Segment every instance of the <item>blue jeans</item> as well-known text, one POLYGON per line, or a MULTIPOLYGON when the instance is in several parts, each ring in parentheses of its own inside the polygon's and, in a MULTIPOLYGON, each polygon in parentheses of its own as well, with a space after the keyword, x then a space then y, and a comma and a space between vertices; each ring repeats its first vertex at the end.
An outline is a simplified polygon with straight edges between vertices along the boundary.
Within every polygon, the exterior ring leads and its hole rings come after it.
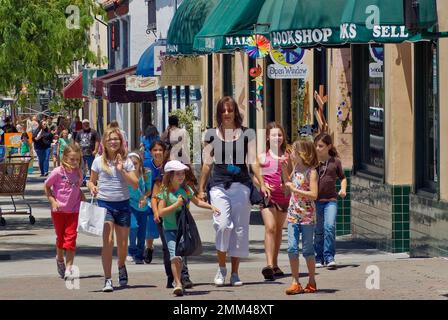
POLYGON ((46 148, 48 149, 37 149, 35 150, 38 157, 39 167, 42 175, 43 175, 49 172, 49 166, 50 154, 51 148, 46 148))
POLYGON ((159 231, 155 221, 154 222, 154 217, 152 209, 150 207, 149 212, 148 216, 147 214, 146 233, 146 240, 156 239, 159 238, 159 231))
MULTIPOLYGON (((173 276, 171 266, 170 253, 169 255, 168 245, 165 236, 165 234, 162 221, 161 222, 157 224, 158 231, 160 235, 161 243, 162 241, 163 256, 164 264, 166 275, 168 279, 169 280, 173 281, 173 276)), ((190 278, 189 277, 189 272, 187 264, 187 257, 183 257, 183 262, 181 274, 182 279, 190 278)))
POLYGON ((314 224, 309 225, 305 225, 290 223, 288 223, 288 248, 287 252, 290 259, 299 259, 299 246, 300 232, 302 235, 302 254, 305 259, 314 258, 315 254, 313 244, 314 228, 314 224))
POLYGON ((147 220, 148 218, 148 212, 139 211, 131 207, 131 225, 130 227, 129 238, 128 255, 134 257, 138 259, 143 259, 144 257, 145 241, 147 220))
POLYGON ((327 264, 334 261, 335 253, 335 224, 337 212, 337 201, 325 202, 316 201, 316 207, 317 219, 315 233, 315 241, 314 245, 316 253, 316 262, 318 263, 327 264))
POLYGON ((166 239, 167 246, 169 253, 170 261, 175 260, 173 259, 178 259, 182 260, 182 257, 176 255, 175 250, 176 252, 176 242, 177 230, 164 230, 165 239, 166 239))
POLYGON ((87 173, 86 175, 85 171, 84 169, 84 174, 83 181, 86 181, 88 176, 89 177, 90 177, 90 173, 93 162, 95 158, 93 155, 89 155, 91 156, 83 156, 83 165, 85 166, 87 163, 87 168, 88 168, 87 173))

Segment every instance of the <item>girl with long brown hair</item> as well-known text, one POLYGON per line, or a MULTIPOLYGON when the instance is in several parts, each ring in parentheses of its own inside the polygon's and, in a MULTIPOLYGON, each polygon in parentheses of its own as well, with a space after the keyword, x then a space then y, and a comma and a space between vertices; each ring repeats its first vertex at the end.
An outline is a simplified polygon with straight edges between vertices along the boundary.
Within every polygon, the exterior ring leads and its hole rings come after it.
POLYGON ((265 249, 267 266, 261 270, 265 280, 274 280, 276 276, 283 276, 284 274, 278 265, 278 258, 282 237, 282 231, 285 220, 290 198, 286 191, 282 181, 282 172, 289 163, 289 155, 286 150, 287 146, 287 139, 284 128, 277 123, 272 122, 267 125, 266 132, 266 151, 258 156, 266 186, 271 192, 271 197, 263 204, 262 215, 265 227, 265 249))
POLYGON ((316 202, 317 214, 317 220, 315 232, 315 237, 316 265, 319 268, 325 266, 330 269, 336 269, 337 265, 335 259, 335 226, 337 211, 337 196, 344 198, 346 195, 347 181, 343 171, 341 162, 338 157, 338 153, 333 144, 331 136, 326 133, 322 133, 315 138, 315 144, 320 163, 318 167, 319 185, 319 189, 318 198, 316 202), (341 188, 338 194, 336 191, 336 180, 338 177, 341 182, 341 188))

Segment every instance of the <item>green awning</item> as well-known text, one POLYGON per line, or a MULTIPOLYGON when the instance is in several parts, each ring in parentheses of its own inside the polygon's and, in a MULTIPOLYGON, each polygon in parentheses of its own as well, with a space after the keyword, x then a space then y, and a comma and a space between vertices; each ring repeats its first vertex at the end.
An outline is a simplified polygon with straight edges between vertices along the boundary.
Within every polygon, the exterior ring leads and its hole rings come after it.
POLYGON ((254 26, 257 22, 257 18, 265 0, 220 0, 207 19, 203 27, 196 36, 194 42, 194 50, 201 53, 222 52, 234 50, 238 48, 244 48, 247 42, 247 38, 254 34, 254 26))
MULTIPOLYGON (((413 33, 405 28, 403 1, 393 0, 314 0, 310 1, 300 0, 266 0, 258 18, 258 23, 270 23, 270 38, 272 47, 310 47, 318 45, 331 46, 342 45, 348 43, 399 43, 405 41, 416 41, 424 39, 421 33, 413 33)), ((435 0, 419 0, 420 10, 418 21, 419 26, 425 28, 429 31, 437 24, 437 13, 435 0)))
POLYGON ((167 54, 172 55, 176 55, 181 54, 186 55, 193 54, 193 42, 195 36, 203 26, 207 17, 219 0, 184 0, 177 10, 171 22, 167 36, 167 54))

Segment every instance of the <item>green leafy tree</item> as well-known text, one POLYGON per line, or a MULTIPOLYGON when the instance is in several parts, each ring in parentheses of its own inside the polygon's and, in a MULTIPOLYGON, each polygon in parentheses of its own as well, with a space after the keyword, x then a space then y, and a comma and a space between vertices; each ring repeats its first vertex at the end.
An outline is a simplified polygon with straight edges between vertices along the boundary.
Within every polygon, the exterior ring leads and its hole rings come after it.
MULTIPOLYGON (((89 50, 89 28, 93 24, 95 15, 104 15, 103 9, 93 0, 0 0, 0 94, 11 95, 17 98, 21 95, 36 96, 40 88, 49 87, 59 91, 62 87, 62 80, 57 74, 70 73, 69 69, 73 61, 82 60, 87 63, 94 63, 96 59, 95 54, 89 50), (66 10, 76 7, 75 11, 66 10), (22 90, 25 85, 27 93, 22 90)), ((21 98, 25 100, 34 98, 21 98)))

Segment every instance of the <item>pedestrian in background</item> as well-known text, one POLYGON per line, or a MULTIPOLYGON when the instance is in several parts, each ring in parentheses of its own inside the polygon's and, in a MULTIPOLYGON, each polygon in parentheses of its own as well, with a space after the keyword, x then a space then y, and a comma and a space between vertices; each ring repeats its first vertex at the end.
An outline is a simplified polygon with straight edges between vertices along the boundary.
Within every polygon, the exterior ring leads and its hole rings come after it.
POLYGON ((21 136, 20 149, 19 147, 20 154, 23 158, 22 157, 22 161, 26 161, 30 159, 29 158, 31 153, 31 143, 30 143, 28 134, 25 131, 21 136))
POLYGON ((73 280, 73 272, 72 268, 75 256, 79 210, 81 201, 85 201, 85 197, 81 189, 82 178, 81 163, 81 152, 80 147, 76 144, 70 144, 65 149, 61 161, 61 165, 53 170, 51 174, 45 182, 44 190, 50 203, 52 220, 54 225, 56 236, 56 260, 58 273, 60 277, 69 280, 73 280))
POLYGON ((288 223, 288 254, 291 268, 292 278, 292 284, 286 291, 287 295, 306 293, 314 293, 317 289, 315 277, 315 260, 313 243, 314 229, 316 214, 315 203, 318 193, 318 178, 316 168, 318 164, 317 154, 314 145, 312 141, 300 139, 293 144, 293 151, 291 156, 294 170, 290 176, 290 180, 284 184, 289 188, 291 194, 287 217, 288 223), (303 289, 299 281, 299 246, 300 234, 302 234, 302 253, 307 263, 309 279, 307 286, 303 289))
POLYGON ((138 188, 129 187, 131 216, 131 224, 130 228, 128 253, 127 262, 135 262, 135 264, 144 264, 144 260, 145 243, 148 218, 150 209, 148 205, 148 198, 150 199, 152 184, 151 171, 146 171, 143 165, 142 157, 136 152, 132 152, 128 156, 133 163, 138 180, 138 188))
POLYGON ((317 216, 317 220, 315 234, 316 268, 320 268, 324 266, 330 269, 336 269, 337 265, 335 259, 335 249, 336 227, 335 227, 337 212, 337 195, 344 199, 346 195, 347 181, 343 171, 341 162, 338 157, 338 153, 333 144, 331 136, 326 133, 322 133, 314 139, 319 161, 318 171, 319 181, 319 187, 318 198, 316 202, 317 216), (338 194, 336 191, 336 180, 338 177, 341 182, 341 188, 338 194))
POLYGON ((154 125, 150 124, 149 124, 145 130, 144 134, 145 135, 141 136, 140 143, 140 150, 143 152, 144 156, 144 166, 145 168, 149 168, 151 164, 152 159, 151 150, 151 146, 154 141, 160 140, 159 133, 157 129, 154 125))
POLYGON ((100 141, 100 137, 97 131, 90 127, 90 123, 88 119, 84 119, 82 122, 82 130, 77 133, 75 141, 79 143, 82 150, 83 158, 84 180, 85 182, 87 179, 90 175, 92 164, 98 152, 100 141))
POLYGON ((125 264, 128 248, 128 239, 131 220, 130 206, 129 202, 130 196, 128 186, 138 189, 138 181, 132 161, 127 157, 127 153, 124 147, 124 140, 119 130, 108 128, 104 134, 102 141, 104 148, 103 155, 94 159, 92 166, 92 170, 88 187, 93 196, 98 198, 98 206, 108 209, 105 220, 103 236, 102 260, 105 279, 105 283, 103 288, 103 292, 113 292, 113 283, 111 278, 112 264, 112 259, 114 244, 114 230, 117 240, 119 282, 120 286, 126 286, 128 282, 128 276, 125 264))
POLYGON ((169 125, 162 135, 160 139, 166 143, 167 149, 171 154, 170 159, 174 160, 175 159, 180 161, 185 164, 190 164, 190 152, 189 137, 187 131, 183 128, 179 128, 179 118, 175 115, 170 115, 168 121, 169 125))
POLYGON ((261 212, 265 227, 265 249, 267 266, 261 270, 265 280, 274 280, 276 276, 283 276, 284 274, 278 265, 278 256, 282 239, 282 232, 288 209, 290 197, 282 181, 282 170, 286 170, 285 166, 289 163, 289 155, 286 151, 287 144, 285 131, 283 127, 277 123, 272 122, 267 125, 266 138, 266 152, 259 155, 259 160, 265 185, 271 191, 271 196, 262 206, 263 208, 261 212))
POLYGON ((64 129, 61 133, 61 135, 58 141, 58 150, 57 152, 59 161, 61 161, 62 157, 64 151, 66 146, 70 143, 69 134, 68 130, 66 129, 64 129))
POLYGON ((40 123, 37 129, 34 133, 32 139, 34 144, 34 148, 38 157, 39 162, 39 166, 41 174, 40 177, 48 176, 49 168, 49 162, 50 158, 51 146, 53 139, 53 133, 49 130, 47 122, 44 120, 40 122, 40 123))
POLYGON ((58 153, 59 145, 59 136, 57 132, 55 132, 53 136, 53 140, 51 146, 51 155, 53 163, 53 168, 56 168, 59 164, 59 151, 58 153))

